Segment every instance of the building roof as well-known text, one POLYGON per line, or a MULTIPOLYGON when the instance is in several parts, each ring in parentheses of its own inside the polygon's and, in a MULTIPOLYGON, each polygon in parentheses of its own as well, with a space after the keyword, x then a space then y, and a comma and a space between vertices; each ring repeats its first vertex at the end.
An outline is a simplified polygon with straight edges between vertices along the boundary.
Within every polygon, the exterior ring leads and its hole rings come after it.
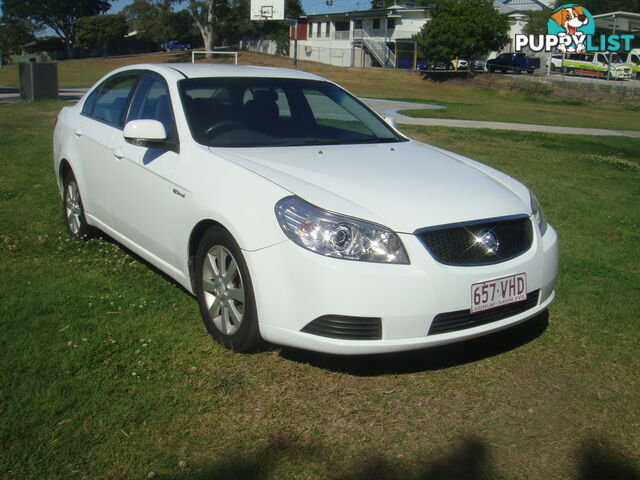
POLYGON ((612 12, 593 16, 597 28, 608 30, 613 30, 615 24, 616 32, 640 32, 640 14, 636 13, 620 11, 612 12))
POLYGON ((504 0, 500 2, 507 6, 513 7, 519 10, 541 10, 547 8, 552 8, 554 4, 554 0, 504 0))
POLYGON ((431 8, 433 4, 423 6, 405 5, 394 5, 389 7, 383 8, 363 10, 356 10, 343 12, 316 14, 305 15, 308 19, 328 18, 349 18, 380 17, 392 17, 401 16, 403 12, 425 12, 431 8))

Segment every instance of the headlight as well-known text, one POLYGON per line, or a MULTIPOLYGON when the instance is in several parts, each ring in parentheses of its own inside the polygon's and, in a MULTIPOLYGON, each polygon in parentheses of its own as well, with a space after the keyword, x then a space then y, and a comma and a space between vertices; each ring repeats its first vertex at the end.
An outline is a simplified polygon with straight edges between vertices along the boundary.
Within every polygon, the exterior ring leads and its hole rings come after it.
POLYGON ((382 226, 356 219, 331 213, 314 206, 295 196, 291 196, 282 199, 275 205, 275 212, 279 223, 285 234, 293 241, 302 247, 319 254, 337 258, 370 262, 408 264, 409 260, 401 241, 395 233, 382 226))
POLYGON ((544 235, 547 229, 547 225, 548 225, 541 206, 537 198, 534 193, 530 189, 531 204, 532 214, 539 228, 541 235, 544 235))

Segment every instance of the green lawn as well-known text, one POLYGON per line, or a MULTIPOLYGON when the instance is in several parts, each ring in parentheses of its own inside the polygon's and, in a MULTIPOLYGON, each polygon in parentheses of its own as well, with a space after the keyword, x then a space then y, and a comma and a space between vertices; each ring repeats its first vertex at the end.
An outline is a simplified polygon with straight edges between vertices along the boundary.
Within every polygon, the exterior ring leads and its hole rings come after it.
MULTIPOLYGON (((350 69, 312 62, 300 61, 299 68, 331 79, 359 96, 378 98, 405 99, 447 106, 445 110, 414 110, 405 113, 411 116, 541 124, 577 127, 603 128, 629 130, 640 130, 640 109, 636 100, 616 97, 607 104, 599 105, 589 97, 580 104, 573 104, 571 99, 551 100, 550 87, 533 82, 510 84, 500 76, 496 76, 494 84, 503 85, 495 90, 482 85, 458 81, 442 82, 427 81, 415 72, 373 69, 350 69)), ((58 63, 59 83, 61 87, 89 87, 102 76, 117 67, 137 63, 191 62, 190 53, 176 53, 66 61, 58 63)), ((289 58, 241 51, 238 63, 292 68, 292 62, 289 58)), ((17 65, 0 69, 0 86, 18 87, 17 65)))
POLYGON ((341 358, 278 348, 254 355, 232 354, 211 341, 201 324, 195 299, 109 240, 71 241, 65 235, 59 197, 52 170, 51 132, 61 101, 32 104, 0 104, 0 390, 0 479, 138 479, 150 476, 163 479, 413 479, 637 479, 640 475, 640 375, 638 313, 640 309, 640 208, 639 140, 402 126, 408 134, 489 163, 524 181, 535 190, 560 237, 561 268, 557 284, 558 298, 548 314, 516 328, 460 345, 398 355, 341 358))

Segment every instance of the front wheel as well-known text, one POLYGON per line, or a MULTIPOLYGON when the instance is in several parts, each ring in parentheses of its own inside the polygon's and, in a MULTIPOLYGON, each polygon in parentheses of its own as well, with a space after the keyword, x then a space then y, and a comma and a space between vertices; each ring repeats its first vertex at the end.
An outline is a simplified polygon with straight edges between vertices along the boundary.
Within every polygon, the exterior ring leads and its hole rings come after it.
POLYGON ((63 210, 67 232, 73 238, 85 237, 91 235, 91 228, 86 220, 84 209, 77 182, 72 171, 70 171, 64 176, 63 187, 63 210))
POLYGON ((255 299, 248 269, 240 248, 229 232, 221 227, 213 227, 206 231, 201 240, 195 257, 196 292, 202 318, 207 329, 214 339, 227 348, 240 352, 256 351, 262 342, 259 330, 255 299))

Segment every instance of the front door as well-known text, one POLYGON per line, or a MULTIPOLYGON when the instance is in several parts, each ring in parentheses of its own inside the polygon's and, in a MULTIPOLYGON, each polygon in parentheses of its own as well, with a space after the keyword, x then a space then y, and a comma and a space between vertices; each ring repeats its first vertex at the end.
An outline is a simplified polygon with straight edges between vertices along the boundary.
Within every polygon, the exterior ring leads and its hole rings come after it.
POLYGON ((175 246, 176 240, 176 231, 172 227, 178 203, 184 199, 179 195, 180 189, 172 181, 179 158, 179 147, 170 95, 166 84, 162 78, 152 73, 147 73, 141 80, 131 103, 127 120, 148 119, 158 120, 164 125, 169 142, 163 148, 152 148, 134 145, 126 141, 121 130, 112 140, 114 147, 114 161, 113 175, 109 187, 109 196, 115 229, 159 260, 175 268, 179 264, 175 246))

